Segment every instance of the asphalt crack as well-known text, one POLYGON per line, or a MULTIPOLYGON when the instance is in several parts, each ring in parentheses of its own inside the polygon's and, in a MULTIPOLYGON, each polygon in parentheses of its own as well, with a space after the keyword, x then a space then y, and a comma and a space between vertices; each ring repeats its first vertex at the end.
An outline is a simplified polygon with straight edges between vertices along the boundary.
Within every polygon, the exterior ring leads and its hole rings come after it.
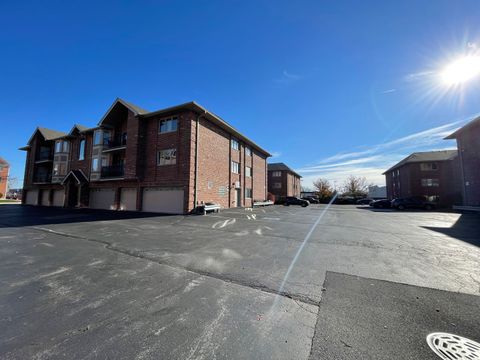
POLYGON ((175 269, 179 269, 207 277, 216 279, 225 282, 257 290, 290 299, 297 303, 300 302, 310 305, 319 306, 319 300, 316 300, 304 295, 295 294, 287 291, 281 291, 270 288, 263 284, 249 281, 238 278, 219 275, 215 273, 186 266, 173 265, 148 256, 140 252, 118 247, 107 241, 97 239, 89 238, 83 236, 66 233, 41 227, 32 227, 32 229, 57 235, 69 238, 78 239, 101 244, 108 250, 120 253, 129 256, 145 260, 175 269))

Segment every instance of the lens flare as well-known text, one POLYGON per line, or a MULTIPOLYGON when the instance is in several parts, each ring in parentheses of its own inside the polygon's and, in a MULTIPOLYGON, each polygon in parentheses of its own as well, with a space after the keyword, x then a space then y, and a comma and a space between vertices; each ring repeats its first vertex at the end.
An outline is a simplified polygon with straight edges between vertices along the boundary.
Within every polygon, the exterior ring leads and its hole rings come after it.
POLYGON ((466 82, 480 75, 480 56, 476 55, 470 55, 458 59, 449 64, 443 71, 441 74, 442 81, 447 85, 453 86, 461 84, 466 82))

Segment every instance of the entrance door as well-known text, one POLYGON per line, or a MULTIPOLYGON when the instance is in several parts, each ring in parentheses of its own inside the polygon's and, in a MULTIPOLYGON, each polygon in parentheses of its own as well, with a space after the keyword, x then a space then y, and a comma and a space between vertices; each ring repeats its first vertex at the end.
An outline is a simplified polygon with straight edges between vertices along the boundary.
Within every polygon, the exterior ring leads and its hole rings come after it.
POLYGON ((78 203, 78 186, 72 183, 69 184, 68 199, 68 207, 76 207, 78 203))
POLYGON ((241 207, 241 189, 237 189, 235 190, 236 194, 236 207, 241 207))

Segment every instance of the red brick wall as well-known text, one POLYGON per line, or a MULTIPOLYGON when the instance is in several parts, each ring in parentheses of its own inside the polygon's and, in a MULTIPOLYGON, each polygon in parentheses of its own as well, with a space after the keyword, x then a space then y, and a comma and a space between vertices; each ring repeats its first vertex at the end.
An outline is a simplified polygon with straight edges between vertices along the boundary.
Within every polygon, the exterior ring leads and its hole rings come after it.
POLYGON ((91 161, 93 138, 93 133, 83 133, 75 132, 74 137, 70 139, 70 149, 69 162, 67 172, 73 170, 81 170, 88 179, 90 175, 91 165, 91 161), (80 141, 83 139, 87 140, 86 141, 85 146, 85 155, 84 160, 79 160, 80 141))
POLYGON ((7 190, 8 179, 9 173, 9 165, 3 164, 4 165, 0 165, 2 168, 0 171, 0 198, 5 197, 7 190))
POLYGON ((459 151, 459 155, 461 164, 460 171, 462 175, 461 185, 463 194, 463 204, 469 206, 480 206, 480 125, 476 125, 461 133, 457 139, 457 144, 459 151))
POLYGON ((267 199, 267 172, 266 168, 267 164, 266 161, 267 159, 265 155, 253 149, 252 148, 253 162, 253 200, 258 200, 262 201, 267 199))

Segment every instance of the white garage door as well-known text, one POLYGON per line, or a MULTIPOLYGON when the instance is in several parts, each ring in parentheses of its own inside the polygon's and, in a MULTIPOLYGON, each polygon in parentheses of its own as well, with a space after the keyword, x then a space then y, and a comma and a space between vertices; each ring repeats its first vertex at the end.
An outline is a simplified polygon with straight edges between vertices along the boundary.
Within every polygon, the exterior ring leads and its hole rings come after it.
POLYGON ((64 205, 64 195, 65 193, 63 189, 61 190, 55 190, 53 196, 53 206, 63 207, 64 205))
POLYGON ((48 190, 42 190, 41 195, 41 205, 45 206, 49 206, 50 204, 49 199, 50 191, 48 190))
POLYGON ((29 205, 38 205, 38 190, 27 190, 26 198, 25 203, 29 205))
POLYGON ((136 208, 137 198, 137 189, 135 188, 122 188, 121 191, 120 206, 120 210, 123 210, 134 211, 138 208, 136 208))
POLYGON ((115 210, 115 190, 111 188, 106 188, 104 189, 90 189, 89 200, 89 208, 100 209, 115 210))
POLYGON ((143 192, 143 203, 142 210, 148 212, 155 212, 175 214, 183 214, 183 203, 184 191, 176 189, 150 188, 145 188, 143 192))

